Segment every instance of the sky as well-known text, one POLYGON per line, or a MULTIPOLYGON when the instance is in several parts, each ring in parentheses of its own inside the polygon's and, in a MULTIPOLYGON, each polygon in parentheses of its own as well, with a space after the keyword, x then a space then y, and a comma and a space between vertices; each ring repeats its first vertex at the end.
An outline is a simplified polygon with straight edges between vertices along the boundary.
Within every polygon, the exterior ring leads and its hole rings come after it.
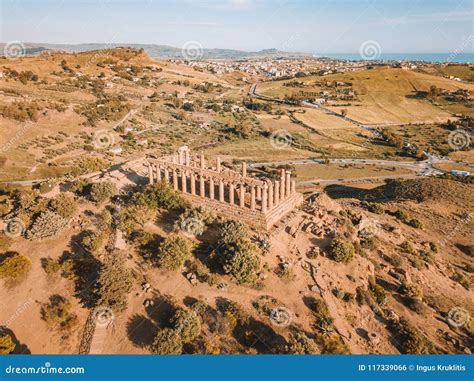
POLYGON ((190 41, 196 41, 205 48, 227 48, 251 51, 272 48, 287 51, 321 54, 358 52, 364 43, 374 41, 383 53, 434 53, 459 51, 470 53, 474 52, 474 0, 203 0, 0 0, 0 41, 42 42, 53 43, 143 43, 160 44, 181 47, 190 41))

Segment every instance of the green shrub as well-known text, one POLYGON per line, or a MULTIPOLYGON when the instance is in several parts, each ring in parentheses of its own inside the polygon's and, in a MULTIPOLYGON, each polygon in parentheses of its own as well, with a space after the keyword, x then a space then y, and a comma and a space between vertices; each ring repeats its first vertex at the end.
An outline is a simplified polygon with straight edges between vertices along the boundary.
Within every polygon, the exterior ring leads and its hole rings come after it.
POLYGON ((160 245, 158 252, 158 261, 159 267, 169 270, 176 270, 180 269, 183 265, 186 259, 190 258, 194 247, 194 243, 190 240, 177 234, 171 234, 165 238, 165 239, 160 245))
POLYGON ((89 196, 92 201, 96 203, 101 203, 109 199, 117 194, 117 188, 115 184, 111 182, 102 182, 98 183, 93 183, 91 187, 89 196))
POLYGON ((0 278, 3 278, 9 281, 19 280, 23 278, 29 271, 31 267, 31 261, 26 257, 15 252, 11 252, 0 255, 0 278))
POLYGON ((133 284, 133 278, 132 271, 126 267, 124 252, 116 251, 114 253, 109 253, 102 267, 99 275, 97 292, 100 306, 104 306, 112 308, 115 311, 121 311, 125 309, 127 304, 127 296, 131 289, 133 284))
POLYGON ((77 204, 73 197, 63 193, 58 195, 58 196, 51 200, 49 205, 51 210, 64 218, 68 219, 72 217, 77 209, 77 204))
POLYGON ((158 331, 158 332, 151 347, 151 352, 158 354, 181 354, 183 350, 183 344, 179 335, 175 330, 169 328, 165 328, 158 331))
POLYGON ((168 183, 163 181, 150 185, 148 185, 145 190, 144 194, 147 199, 147 202, 152 206, 156 208, 173 209, 180 209, 186 207, 187 204, 180 194, 173 189, 168 183))
POLYGON ((72 312, 72 306, 70 302, 66 300, 63 296, 55 294, 50 296, 49 303, 42 306, 41 311, 41 315, 43 320, 47 323, 50 328, 68 331, 77 324, 78 320, 76 315, 72 312))
POLYGON ((258 255, 256 246, 248 240, 241 239, 219 248, 218 255, 224 271, 227 274, 231 276, 240 284, 254 284, 258 279, 258 275, 260 268, 260 259, 258 255))
POLYGON ((195 339, 200 334, 201 330, 201 320, 199 316, 193 311, 182 308, 178 308, 175 313, 170 322, 173 326, 175 331, 178 335, 183 343, 188 343, 195 339))
POLYGON ((87 231, 86 231, 84 236, 81 241, 81 246, 82 246, 87 250, 91 252, 96 252, 101 246, 105 240, 107 236, 107 235, 106 231, 102 230, 98 230, 94 231, 89 230, 87 231))
POLYGON ((352 260, 355 254, 355 248, 351 242, 337 235, 332 241, 330 245, 329 252, 329 257, 335 261, 338 262, 348 263, 352 260))
POLYGON ((293 334, 285 347, 285 352, 289 354, 319 354, 320 351, 315 341, 307 336, 307 335, 301 332, 296 332, 298 333, 293 334))
POLYGON ((199 236, 203 234, 207 228, 207 224, 211 222, 212 218, 208 212, 201 208, 186 209, 185 212, 180 215, 175 223, 175 229, 180 230, 184 232, 195 236, 199 236))
POLYGON ((40 214, 35 220, 30 228, 26 231, 26 237, 31 240, 43 240, 55 238, 58 235, 66 228, 68 224, 68 220, 64 218, 58 214, 51 211, 45 211, 40 214))
POLYGON ((148 221, 152 220, 155 215, 155 210, 151 206, 145 205, 130 205, 120 210, 119 219, 119 228, 130 235, 138 227, 143 228, 148 221))
POLYGON ((250 232, 248 226, 238 221, 234 220, 228 220, 222 224, 219 230, 218 246, 223 246, 243 240, 248 240, 250 237, 250 232))
POLYGON ((5 333, 0 333, 0 355, 4 355, 9 354, 13 352, 16 346, 11 337, 11 336, 5 333))

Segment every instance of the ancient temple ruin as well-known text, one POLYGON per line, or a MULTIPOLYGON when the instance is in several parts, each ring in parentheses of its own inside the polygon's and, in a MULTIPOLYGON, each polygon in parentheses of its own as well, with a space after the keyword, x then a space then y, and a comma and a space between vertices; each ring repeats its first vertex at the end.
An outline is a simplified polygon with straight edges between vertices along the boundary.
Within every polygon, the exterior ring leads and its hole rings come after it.
POLYGON ((160 158, 147 158, 148 175, 150 183, 158 181, 165 181, 170 183, 176 191, 180 191, 194 206, 202 206, 225 218, 239 220, 257 229, 268 230, 303 202, 303 196, 295 190, 295 181, 291 179, 291 172, 283 169, 280 172, 280 178, 276 180, 254 178, 247 174, 247 166, 244 161, 240 173, 223 166, 219 157, 212 163, 207 163, 203 154, 197 157, 191 157, 189 148, 184 146, 179 148, 178 153, 173 155, 160 158))

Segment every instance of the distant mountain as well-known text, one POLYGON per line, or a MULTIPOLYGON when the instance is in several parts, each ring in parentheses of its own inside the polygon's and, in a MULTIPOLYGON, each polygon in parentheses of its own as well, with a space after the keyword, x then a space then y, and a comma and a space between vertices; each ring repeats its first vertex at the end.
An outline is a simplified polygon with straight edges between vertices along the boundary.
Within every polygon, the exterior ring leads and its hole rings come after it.
POLYGON ((26 50, 26 54, 32 54, 46 50, 56 50, 72 52, 81 52, 109 48, 122 47, 143 48, 148 55, 155 58, 186 58, 184 53, 188 52, 189 57, 205 59, 219 59, 228 58, 237 59, 242 58, 269 57, 310 57, 312 54, 301 53, 285 52, 274 49, 266 49, 256 52, 252 52, 229 49, 218 49, 220 48, 208 49, 202 48, 197 44, 190 43, 187 47, 183 49, 166 45, 145 44, 95 43, 73 44, 60 44, 38 43, 25 43, 26 50))

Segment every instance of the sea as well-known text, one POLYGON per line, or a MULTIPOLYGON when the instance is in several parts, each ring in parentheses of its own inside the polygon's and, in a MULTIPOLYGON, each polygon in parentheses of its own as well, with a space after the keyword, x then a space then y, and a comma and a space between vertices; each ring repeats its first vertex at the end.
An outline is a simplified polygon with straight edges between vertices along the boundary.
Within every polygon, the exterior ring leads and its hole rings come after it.
MULTIPOLYGON (((383 53, 373 57, 374 61, 380 60, 395 61, 414 61, 437 62, 450 62, 467 63, 474 62, 474 53, 459 53, 453 52, 455 53, 383 53)), ((315 54, 315 56, 346 60, 364 60, 359 53, 325 53, 323 54, 315 54)))

